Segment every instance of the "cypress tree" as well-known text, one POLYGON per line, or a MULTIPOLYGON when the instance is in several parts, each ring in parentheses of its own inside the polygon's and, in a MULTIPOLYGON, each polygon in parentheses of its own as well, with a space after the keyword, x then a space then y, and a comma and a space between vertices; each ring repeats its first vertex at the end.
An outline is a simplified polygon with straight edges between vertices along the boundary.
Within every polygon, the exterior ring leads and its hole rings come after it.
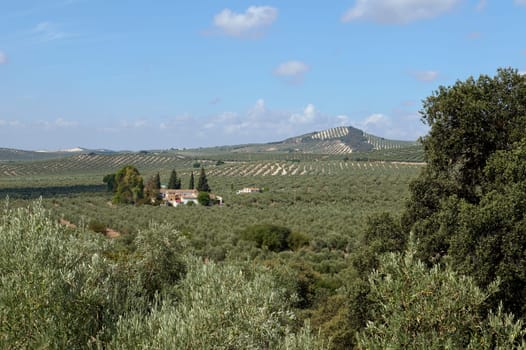
POLYGON ((189 185, 189 189, 193 189, 195 188, 194 179, 194 175, 192 171, 191 174, 189 185))
POLYGON ((172 170, 168 184, 168 189, 180 189, 181 185, 180 179, 177 178, 177 174, 175 170, 172 170))
POLYGON ((161 184, 160 175, 161 174, 157 173, 154 180, 154 188, 157 190, 161 189, 161 184))
POLYGON ((204 168, 202 166, 198 182, 197 189, 198 191, 203 192, 211 192, 211 190, 208 184, 204 168))

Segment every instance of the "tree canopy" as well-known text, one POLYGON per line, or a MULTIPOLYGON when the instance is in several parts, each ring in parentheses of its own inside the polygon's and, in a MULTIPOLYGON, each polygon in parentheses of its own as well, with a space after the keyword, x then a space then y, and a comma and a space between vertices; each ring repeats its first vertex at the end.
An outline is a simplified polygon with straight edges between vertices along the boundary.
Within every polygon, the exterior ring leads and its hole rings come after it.
POLYGON ((501 288, 494 302, 501 299, 507 311, 515 311, 521 317, 526 315, 526 308, 524 304, 526 281, 526 196, 526 141, 524 131, 526 127, 526 77, 511 69, 499 69, 494 77, 482 75, 477 79, 470 78, 465 81, 458 81, 453 87, 441 87, 424 101, 423 119, 431 128, 429 134, 423 138, 427 166, 418 179, 410 185, 411 197, 402 221, 406 232, 413 231, 419 241, 419 257, 429 263, 437 262, 446 254, 452 258, 455 270, 473 277, 480 287, 485 287, 498 278, 502 280, 501 288))
POLYGON ((139 172, 135 167, 131 166, 125 166, 115 174, 115 178, 116 188, 114 193, 113 202, 116 203, 128 203, 135 204, 139 200, 144 197, 144 192, 143 179, 139 172))
POLYGON ((204 168, 202 166, 200 173, 200 175, 198 181, 197 190, 201 192, 211 192, 211 190, 208 184, 208 182, 204 168))
POLYGON ((180 189, 181 187, 181 179, 177 177, 177 174, 175 170, 172 170, 169 180, 167 188, 170 189, 180 189))
POLYGON ((194 189, 195 187, 195 183, 194 176, 193 172, 191 172, 189 183, 189 189, 194 189))

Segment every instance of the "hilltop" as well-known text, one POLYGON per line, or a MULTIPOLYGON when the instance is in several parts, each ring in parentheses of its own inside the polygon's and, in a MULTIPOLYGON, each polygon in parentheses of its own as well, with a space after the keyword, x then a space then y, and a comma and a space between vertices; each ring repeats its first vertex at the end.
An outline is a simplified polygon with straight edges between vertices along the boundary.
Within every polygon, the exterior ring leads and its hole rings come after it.
POLYGON ((203 148, 187 150, 183 153, 196 154, 243 153, 296 153, 319 154, 328 154, 333 155, 397 149, 419 146, 420 144, 416 141, 410 141, 390 140, 367 133, 359 129, 349 126, 345 127, 344 126, 317 131, 286 139, 282 141, 259 144, 250 144, 227 146, 203 148))

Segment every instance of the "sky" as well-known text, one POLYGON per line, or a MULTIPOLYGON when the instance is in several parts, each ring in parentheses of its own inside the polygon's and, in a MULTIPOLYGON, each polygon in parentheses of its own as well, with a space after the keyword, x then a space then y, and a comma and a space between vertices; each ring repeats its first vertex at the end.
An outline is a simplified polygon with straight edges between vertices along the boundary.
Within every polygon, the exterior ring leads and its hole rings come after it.
POLYGON ((290 137, 338 126, 353 126, 382 137, 403 140, 415 140, 429 131, 420 119, 421 102, 441 86, 451 86, 457 81, 482 74, 494 75, 499 67, 511 67, 526 73, 526 0, 350 0, 346 1, 254 0, 150 1, 136 0, 0 0, 0 147, 34 150, 53 150, 80 147, 93 149, 136 150, 201 147, 278 141, 290 137))

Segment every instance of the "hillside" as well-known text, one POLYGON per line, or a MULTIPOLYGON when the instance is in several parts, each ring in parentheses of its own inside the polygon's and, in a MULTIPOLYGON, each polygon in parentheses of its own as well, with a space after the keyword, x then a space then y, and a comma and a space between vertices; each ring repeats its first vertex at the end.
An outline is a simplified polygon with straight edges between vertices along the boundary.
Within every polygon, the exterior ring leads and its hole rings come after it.
POLYGON ((356 152, 367 152, 375 150, 391 150, 420 145, 415 141, 406 141, 390 140, 369 134, 359 129, 350 127, 338 127, 310 133, 286 139, 282 141, 263 144, 253 144, 229 146, 216 147, 187 150, 181 153, 191 155, 206 154, 237 153, 295 153, 328 154, 333 155, 350 154, 356 152))
POLYGON ((212 161, 293 160, 312 161, 322 156, 345 157, 351 160, 396 161, 423 162, 423 151, 418 142, 389 140, 369 134, 352 127, 338 127, 317 132, 313 132, 281 141, 263 144, 251 144, 178 150, 163 150, 131 152, 127 151, 117 152, 106 150, 91 150, 79 148, 63 151, 48 152, 40 151, 30 151, 0 148, 0 176, 31 175, 46 173, 52 174, 61 172, 76 173, 86 171, 112 170, 128 164, 134 164, 144 169, 167 168, 175 166, 191 167, 196 160, 200 161, 207 160, 212 161))

